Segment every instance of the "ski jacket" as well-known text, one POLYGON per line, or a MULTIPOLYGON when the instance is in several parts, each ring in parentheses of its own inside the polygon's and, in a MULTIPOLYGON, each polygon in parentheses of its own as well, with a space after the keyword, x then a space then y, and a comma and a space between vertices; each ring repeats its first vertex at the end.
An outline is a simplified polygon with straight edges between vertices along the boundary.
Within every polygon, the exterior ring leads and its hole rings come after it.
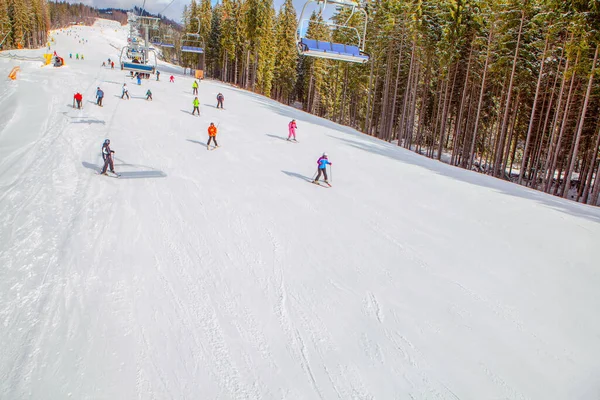
POLYGON ((198 107, 199 105, 199 101, 198 99, 194 99, 193 102, 194 107, 198 107))
POLYGON ((148 96, 152 95, 151 91, 149 89, 146 94, 148 96))
POLYGON ((194 80, 192 87, 194 88, 198 88, 198 83, 195 81, 194 80))
POLYGON ((216 126, 212 125, 208 127, 208 133, 210 137, 215 137, 217 133, 217 129, 216 126))
POLYGON ((122 91, 123 89, 123 93, 127 93, 128 92, 128 88, 125 86, 123 86, 122 91))
POLYGON ((224 96, 222 94, 218 94, 217 96, 217 100, 222 101, 224 100, 224 96))
POLYGON ((106 144, 103 144, 102 147, 102 156, 105 161, 111 154, 115 152, 110 149, 110 145, 106 144))
POLYGON ((327 165, 332 165, 332 164, 328 159, 324 157, 320 157, 317 162, 318 164, 318 168, 321 169, 325 169, 327 165))
POLYGON ((96 97, 101 98, 103 98, 104 94, 104 92, 100 89, 98 90, 97 91, 96 97))
POLYGON ((296 123, 295 121, 291 121, 289 124, 289 132, 291 133, 295 133, 295 131, 297 127, 296 123))
POLYGON ((76 93, 74 96, 74 99, 80 101, 82 100, 82 95, 80 93, 76 93))

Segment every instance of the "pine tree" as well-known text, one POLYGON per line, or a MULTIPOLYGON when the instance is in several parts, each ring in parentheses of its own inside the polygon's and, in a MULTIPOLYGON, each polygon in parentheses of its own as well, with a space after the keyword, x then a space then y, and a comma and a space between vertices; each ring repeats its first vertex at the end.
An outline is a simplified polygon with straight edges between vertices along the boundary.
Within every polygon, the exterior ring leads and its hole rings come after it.
POLYGON ((274 78, 274 91, 273 95, 280 101, 288 103, 292 100, 293 91, 296 83, 298 59, 296 36, 297 23, 296 15, 292 0, 286 0, 279 12, 276 23, 275 53, 274 78))

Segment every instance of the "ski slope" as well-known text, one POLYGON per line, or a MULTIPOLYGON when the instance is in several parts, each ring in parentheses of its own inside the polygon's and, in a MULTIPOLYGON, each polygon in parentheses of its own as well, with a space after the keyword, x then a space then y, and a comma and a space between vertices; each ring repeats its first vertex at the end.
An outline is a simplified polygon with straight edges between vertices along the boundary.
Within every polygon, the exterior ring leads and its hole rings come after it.
MULTIPOLYGON (((160 63, 161 81, 144 81, 139 87, 121 71, 100 67, 105 59, 119 60, 116 48, 124 45, 127 29, 101 19, 95 26, 72 28, 89 41, 81 46, 72 35, 57 34, 55 49, 67 61, 65 68, 41 67, 39 62, 0 58, 0 399, 600 399, 600 265, 597 254, 600 231, 600 210, 436 162, 262 97, 214 81, 200 83, 201 117, 192 116, 192 78, 183 76, 176 67, 160 63), (321 152, 327 151, 333 164, 332 189, 309 184, 321 152), (96 175, 102 164, 100 149, 104 138, 110 138, 120 179, 96 175), (218 150, 206 151, 207 127, 211 121, 219 125, 218 150), (294 117, 298 123, 298 144, 286 142, 287 123, 294 117), (84 95, 84 110, 70 107, 76 90, 84 95), (105 91, 104 108, 93 104, 97 86, 105 91), (4 80, 14 65, 22 66, 17 81, 4 80), (129 85, 132 100, 120 100, 122 83, 129 85), (217 92, 225 95, 225 111, 215 109, 217 92), (69 59, 68 52, 85 54, 85 61, 69 59), (150 87, 155 101, 145 101, 144 93, 150 87), (175 84, 167 81, 171 72, 176 73, 175 84)), ((9 52, 20 57, 40 55, 43 50, 9 52)))

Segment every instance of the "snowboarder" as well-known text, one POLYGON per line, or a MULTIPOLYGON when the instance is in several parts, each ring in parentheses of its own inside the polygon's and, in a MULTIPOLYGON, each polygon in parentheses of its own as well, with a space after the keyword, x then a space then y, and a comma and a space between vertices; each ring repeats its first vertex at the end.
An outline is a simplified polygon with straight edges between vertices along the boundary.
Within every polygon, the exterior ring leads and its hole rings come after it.
POLYGON ((195 115, 196 110, 198 113, 198 115, 200 115, 199 108, 199 102, 198 97, 195 97, 194 101, 193 99, 193 106, 194 106, 192 115, 195 115))
POLYGON ((74 95, 73 108, 75 108, 75 103, 77 103, 77 108, 80 109, 82 108, 82 95, 78 92, 74 95))
POLYGON ((193 95, 198 95, 198 82, 195 80, 192 85, 193 91, 193 95))
POLYGON ((156 81, 159 81, 160 72, 158 71, 156 71, 156 81))
POLYGON ((218 103, 216 108, 218 109, 220 105, 221 110, 222 108, 223 110, 223 105, 224 97, 222 93, 218 93, 217 98, 218 103))
POLYGON ((102 101, 104 96, 104 92, 98 86, 96 95, 97 101, 97 105, 102 106, 102 101))
POLYGON ((150 101, 154 100, 152 98, 152 93, 150 89, 148 89, 146 93, 146 100, 152 100, 150 101))
POLYGON ((172 74, 170 77, 170 83, 174 83, 174 77, 172 74))
POLYGON ((104 161, 104 165, 102 169, 101 174, 106 174, 108 168, 110 167, 110 170, 113 174, 117 174, 114 170, 113 156, 111 155, 115 152, 110 148, 110 140, 106 138, 102 146, 102 156, 104 161))
POLYGON ((318 183, 321 174, 323 174, 325 183, 329 185, 328 180, 327 173, 326 169, 327 165, 332 165, 332 163, 328 160, 328 156, 327 153, 323 153, 321 157, 319 158, 317 162, 318 166, 318 172, 316 177, 313 181, 313 183, 318 183))
POLYGON ((123 99, 125 95, 126 97, 127 95, 127 98, 129 101, 130 97, 128 93, 128 89, 125 83, 122 88, 122 94, 121 99, 123 99))
POLYGON ((211 141, 214 141, 214 148, 219 147, 216 140, 217 131, 217 127, 216 126, 215 127, 213 122, 211 122, 209 127, 208 128, 209 139, 207 143, 207 150, 209 150, 211 141))
POLYGON ((296 120, 294 119, 288 124, 289 132, 287 140, 289 141, 293 139, 295 142, 296 140, 296 128, 297 130, 296 120))

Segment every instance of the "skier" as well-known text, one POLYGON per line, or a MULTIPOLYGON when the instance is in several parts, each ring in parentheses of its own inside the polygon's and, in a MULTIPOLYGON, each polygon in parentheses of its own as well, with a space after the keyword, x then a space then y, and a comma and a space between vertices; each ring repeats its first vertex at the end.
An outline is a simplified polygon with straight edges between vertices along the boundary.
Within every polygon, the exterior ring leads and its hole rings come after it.
POLYGON ((156 81, 159 81, 160 72, 158 71, 156 71, 156 81))
POLYGON ((110 149, 110 140, 106 138, 102 146, 102 156, 104 161, 104 165, 102 169, 101 174, 105 174, 106 175, 107 170, 110 166, 110 171, 114 174, 116 174, 115 170, 114 172, 114 167, 112 155, 114 151, 110 149))
POLYGON ((137 80, 137 84, 140 85, 141 85, 141 77, 138 73, 137 80))
POLYGON ((126 97, 127 95, 127 98, 129 101, 130 97, 128 93, 128 89, 126 85, 127 84, 124 84, 122 90, 122 94, 121 99, 123 99, 125 95, 126 97))
POLYGON ((114 62, 115 61, 111 62, 111 69, 114 69, 114 62))
POLYGON ((97 99, 97 105, 101 106, 102 108, 102 101, 104 96, 104 92, 98 86, 96 95, 97 99))
POLYGON ((174 77, 172 74, 170 77, 170 83, 174 83, 174 77))
POLYGON ((148 89, 146 93, 146 100, 152 100, 150 101, 154 100, 152 98, 152 93, 150 89, 148 89))
POLYGON ((194 107, 192 115, 195 115, 196 110, 198 113, 198 115, 200 115, 199 108, 199 102, 198 97, 195 97, 194 101, 193 99, 193 105, 194 107))
POLYGON ((218 109, 220 104, 220 108, 223 109, 223 105, 224 97, 222 93, 218 93, 217 98, 218 103, 216 108, 218 109))
POLYGON ((103 60, 102 67, 106 67, 106 62, 105 63, 103 60))
POLYGON ((72 53, 69 53, 69 58, 72 59, 72 53))
POLYGON ((77 103, 77 108, 80 109, 82 108, 82 96, 78 91, 74 96, 73 107, 75 107, 75 103, 77 103))
POLYGON ((207 143, 207 150, 209 150, 211 141, 215 141, 214 142, 215 147, 213 148, 219 147, 216 140, 217 131, 217 127, 216 126, 215 127, 213 122, 211 122, 209 127, 208 128, 209 139, 207 143))
POLYGON ((81 56, 81 60, 84 60, 84 57, 82 53, 81 56))
POLYGON ((78 61, 79 57, 79 55, 77 52, 76 54, 76 58, 78 61))
POLYGON ((293 137, 293 141, 297 141, 296 138, 296 130, 297 128, 296 121, 294 118, 288 125, 289 130, 289 134, 287 140, 290 141, 293 137))
POLYGON ((192 85, 193 91, 193 95, 198 95, 198 82, 195 80, 192 85))
POLYGON ((323 174, 325 183, 330 186, 332 186, 328 183, 328 179, 326 169, 327 165, 332 165, 332 163, 328 160, 328 156, 327 153, 323 153, 321 157, 319 158, 317 162, 318 166, 318 173, 316 177, 313 181, 313 183, 318 184, 319 179, 321 175, 322 174, 323 174))

